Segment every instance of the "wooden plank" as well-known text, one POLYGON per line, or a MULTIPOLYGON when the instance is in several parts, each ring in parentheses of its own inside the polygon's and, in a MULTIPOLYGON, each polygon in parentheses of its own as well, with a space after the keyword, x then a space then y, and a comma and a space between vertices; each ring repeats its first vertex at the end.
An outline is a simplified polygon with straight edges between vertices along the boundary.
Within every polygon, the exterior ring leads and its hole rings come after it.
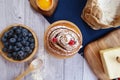
MULTIPOLYGON (((36 53, 36 57, 43 56, 43 62, 44 60, 44 48, 43 39, 44 33, 45 21, 43 16, 32 9, 30 5, 28 0, 25 0, 24 5, 25 5, 24 14, 24 21, 25 19, 24 24, 29 26, 29 27, 33 29, 36 34, 38 38, 39 44, 38 52, 36 53)), ((32 73, 26 76, 25 79, 26 80, 34 80, 34 75, 36 75, 36 71, 33 72, 35 73, 32 73)), ((25 64, 26 69, 27 68, 29 64, 25 64)), ((39 75, 38 77, 37 75, 35 79, 36 80, 36 78, 39 79, 39 75)))
MULTIPOLYGON (((20 1, 12 0, 1 0, 0 3, 0 26, 1 24, 0 31, 1 31, 8 25, 12 24, 13 23, 22 23, 24 22, 24 18, 19 19, 19 17, 24 17, 23 14, 25 13, 21 13, 24 11, 24 4, 23 6, 24 0, 18 0, 20 1)), ((0 73, 1 74, 0 77, 1 80, 13 80, 15 76, 18 76, 16 75, 20 74, 21 71, 24 71, 24 63, 19 63, 21 64, 16 63, 12 63, 8 61, 1 57, 0 58, 1 63, 0 61, 1 68, 0 69, 1 72, 0 73), (2 76, 3 79, 1 79, 2 76)))
POLYGON ((65 60, 64 65, 65 67, 64 68, 65 72, 64 70, 65 79, 63 80, 83 80, 83 68, 84 70, 83 65, 84 67, 83 63, 84 65, 84 59, 81 55, 77 53, 76 55, 71 58, 65 60))
POLYGON ((94 73, 93 73, 85 59, 84 60, 84 65, 82 66, 84 66, 83 70, 84 68, 83 75, 83 79, 81 80, 98 80, 94 73))

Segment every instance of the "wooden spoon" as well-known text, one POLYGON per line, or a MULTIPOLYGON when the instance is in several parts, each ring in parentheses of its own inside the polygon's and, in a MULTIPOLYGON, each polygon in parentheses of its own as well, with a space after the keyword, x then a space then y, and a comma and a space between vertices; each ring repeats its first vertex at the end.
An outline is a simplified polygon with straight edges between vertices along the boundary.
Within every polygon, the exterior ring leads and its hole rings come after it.
POLYGON ((16 78, 15 80, 20 80, 26 75, 32 71, 41 67, 43 63, 44 62, 40 59, 38 58, 34 60, 33 60, 26 71, 25 71, 17 77, 16 78))

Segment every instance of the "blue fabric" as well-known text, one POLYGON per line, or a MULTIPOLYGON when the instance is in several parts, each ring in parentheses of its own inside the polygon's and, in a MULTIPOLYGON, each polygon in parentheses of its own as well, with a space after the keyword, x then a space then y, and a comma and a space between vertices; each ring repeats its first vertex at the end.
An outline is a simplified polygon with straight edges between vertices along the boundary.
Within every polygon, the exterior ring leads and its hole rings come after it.
POLYGON ((94 30, 89 27, 82 19, 81 16, 80 18, 83 9, 87 1, 88 0, 59 0, 59 2, 56 10, 54 14, 50 17, 46 17, 47 20, 51 23, 55 22, 53 21, 62 20, 66 20, 70 21, 74 23, 78 26, 82 33, 83 37, 83 48, 79 51, 80 53, 83 52, 84 47, 89 43, 92 41, 93 41, 101 37, 107 33, 114 29, 114 28, 107 29, 101 30, 94 30))

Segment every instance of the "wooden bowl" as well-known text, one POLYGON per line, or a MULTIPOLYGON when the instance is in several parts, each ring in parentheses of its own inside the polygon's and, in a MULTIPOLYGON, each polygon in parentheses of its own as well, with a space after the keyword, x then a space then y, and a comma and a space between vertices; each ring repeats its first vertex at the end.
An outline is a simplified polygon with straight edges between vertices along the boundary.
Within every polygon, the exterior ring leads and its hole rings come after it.
POLYGON ((7 57, 6 53, 7 54, 8 53, 3 52, 2 50, 4 46, 1 40, 0 41, 0 52, 3 57, 7 60, 13 62, 25 62, 31 59, 32 57, 33 59, 33 57, 37 51, 38 49, 38 40, 36 35, 34 31, 29 27, 25 25, 21 24, 15 24, 7 26, 7 28, 6 28, 1 32, 0 39, 1 39, 4 33, 9 30, 13 27, 15 26, 17 26, 15 27, 20 26, 30 31, 32 34, 34 38, 35 42, 35 47, 32 53, 26 58, 22 60, 15 60, 11 58, 7 57))
POLYGON ((53 7, 55 3, 55 0, 51 0, 51 6, 48 8, 47 9, 41 8, 37 1, 39 0, 35 0, 36 2, 36 4, 41 10, 46 11, 50 11, 53 7))
POLYGON ((52 3, 51 7, 46 10, 41 9, 36 2, 36 0, 30 0, 30 3, 33 8, 38 12, 39 12, 44 15, 47 16, 51 16, 54 12, 57 6, 58 2, 58 0, 52 0, 52 3))
POLYGON ((77 26, 78 25, 76 25, 73 23, 69 21, 63 20, 59 20, 61 21, 57 21, 50 25, 45 32, 44 37, 44 46, 47 52, 53 56, 60 59, 64 59, 69 58, 73 56, 79 51, 82 46, 82 40, 83 42, 82 35, 82 34, 80 30, 77 26), (78 41, 79 45, 73 50, 68 53, 66 53, 66 52, 61 50, 57 48, 54 48, 49 45, 50 43, 49 44, 50 40, 49 42, 48 37, 53 30, 58 29, 56 27, 58 26, 66 26, 64 28, 74 31, 78 36, 79 37, 78 41), (63 54, 69 54, 67 55, 61 55, 63 54), (60 54, 58 54, 59 51, 60 54))

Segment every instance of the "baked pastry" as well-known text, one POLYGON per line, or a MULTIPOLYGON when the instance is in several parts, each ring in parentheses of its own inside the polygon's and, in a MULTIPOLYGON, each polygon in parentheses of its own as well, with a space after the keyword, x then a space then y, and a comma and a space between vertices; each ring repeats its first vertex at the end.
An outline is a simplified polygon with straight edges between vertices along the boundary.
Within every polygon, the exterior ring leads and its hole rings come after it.
POLYGON ((112 27, 116 27, 120 26, 120 0, 87 0, 87 2, 85 8, 84 7, 83 12, 81 16, 86 23, 91 26, 91 28, 95 29, 96 30, 100 29, 104 29, 112 27))
POLYGON ((62 20, 60 21, 58 21, 54 23, 49 26, 45 33, 44 40, 45 47, 48 52, 48 53, 52 54, 52 55, 57 57, 60 58, 67 58, 72 56, 79 51, 79 50, 82 46, 82 35, 78 27, 74 24, 68 21, 62 20))

